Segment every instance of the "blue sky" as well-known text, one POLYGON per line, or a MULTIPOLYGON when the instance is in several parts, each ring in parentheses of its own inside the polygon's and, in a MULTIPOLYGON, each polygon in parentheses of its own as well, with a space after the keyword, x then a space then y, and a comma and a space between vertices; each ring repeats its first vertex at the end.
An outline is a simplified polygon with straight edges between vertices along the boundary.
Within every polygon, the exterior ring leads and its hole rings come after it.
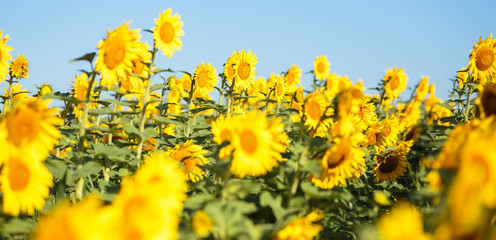
MULTIPOLYGON (((131 28, 148 29, 154 27, 154 20, 163 9, 172 8, 174 13, 179 13, 184 24, 183 48, 169 59, 160 55, 156 61, 159 67, 192 72, 200 62, 210 62, 220 73, 223 64, 233 51, 251 49, 258 57, 257 75, 267 77, 273 72, 278 73, 285 71, 294 63, 306 72, 312 70, 315 57, 325 54, 331 63, 331 71, 341 75, 347 75, 355 82, 361 77, 366 87, 375 87, 388 69, 395 66, 404 68, 409 77, 408 86, 414 87, 424 74, 436 85, 437 95, 446 100, 456 71, 467 64, 470 51, 481 35, 485 38, 496 31, 493 17, 496 1, 308 1, 304 3, 299 1, 93 1, 33 1, 27 5, 25 1, 9 1, 2 4, 3 11, 0 15, 0 28, 12 38, 7 43, 15 49, 10 53, 14 58, 18 53, 26 55, 30 63, 30 77, 21 84, 30 91, 35 91, 34 84, 51 83, 57 91, 68 92, 72 81, 80 69, 89 69, 86 63, 67 63, 71 59, 96 50, 97 42, 106 37, 106 27, 113 29, 132 19, 131 28)), ((303 74, 302 79, 303 86, 309 86, 312 79, 311 74, 303 74)), ((143 38, 151 42, 151 34, 142 32, 143 38)), ((1 89, 7 86, 5 82, 0 84, 1 89)))

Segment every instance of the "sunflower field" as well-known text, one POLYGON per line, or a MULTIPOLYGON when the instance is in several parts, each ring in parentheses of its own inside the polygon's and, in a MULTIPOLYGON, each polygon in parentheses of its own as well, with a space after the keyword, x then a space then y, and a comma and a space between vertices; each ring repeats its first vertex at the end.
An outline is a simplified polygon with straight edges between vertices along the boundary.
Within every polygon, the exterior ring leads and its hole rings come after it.
POLYGON ((129 22, 107 32, 107 36, 97 44, 97 50, 72 60, 86 62, 88 68, 76 74, 67 92, 54 92, 49 84, 39 85, 37 93, 28 93, 21 85, 29 74, 29 61, 25 55, 10 56, 9 35, 0 32, 0 81, 6 84, 0 121, 0 237, 4 239, 369 239, 496 239, 496 39, 480 37, 470 51, 468 64, 454 73, 450 99, 444 101, 435 96, 435 86, 423 76, 414 89, 407 89, 408 77, 402 68, 389 68, 375 89, 365 89, 362 83, 332 72, 327 56, 316 56, 313 69, 304 70, 294 65, 266 78, 256 75, 257 57, 251 50, 234 51, 226 60, 222 70, 207 62, 187 66, 192 72, 172 70, 155 62, 155 56, 160 53, 170 58, 182 48, 183 23, 179 14, 167 9, 159 14, 154 26, 148 30, 131 29, 129 22), (302 87, 302 71, 308 71, 312 81, 310 88, 302 87), (146 33, 153 37, 152 44, 140 40, 146 33), (409 91, 409 99, 400 99, 400 94, 409 91))

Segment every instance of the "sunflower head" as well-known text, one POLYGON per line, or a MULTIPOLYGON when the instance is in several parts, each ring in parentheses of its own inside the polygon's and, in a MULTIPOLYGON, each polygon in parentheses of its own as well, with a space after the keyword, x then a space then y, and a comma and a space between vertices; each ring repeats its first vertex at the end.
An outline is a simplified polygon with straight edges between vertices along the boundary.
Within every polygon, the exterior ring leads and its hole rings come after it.
POLYGON ((15 78, 19 79, 28 77, 28 73, 27 72, 29 71, 28 67, 29 61, 27 61, 26 56, 19 54, 15 60, 11 63, 10 68, 10 75, 15 78))
POLYGON ((469 58, 470 62, 469 67, 469 72, 471 72, 474 79, 480 81, 484 84, 488 77, 496 75, 496 45, 494 44, 495 40, 492 39, 492 33, 489 37, 482 41, 482 36, 480 37, 478 42, 474 44, 473 49, 469 58))
POLYGON ((293 64, 287 72, 285 76, 285 83, 289 93, 293 93, 298 89, 297 84, 298 84, 302 81, 300 81, 301 75, 301 68, 296 66, 293 64))
POLYGON ((318 56, 314 61, 314 70, 313 70, 315 75, 318 80, 324 80, 330 72, 330 64, 326 56, 318 56))
POLYGON ((396 179, 398 177, 403 176, 406 171, 407 165, 408 167, 408 162, 406 156, 410 150, 410 148, 413 144, 413 141, 406 141, 408 142, 403 141, 403 142, 398 143, 396 150, 387 151, 384 155, 384 157, 380 159, 377 157, 373 158, 377 162, 377 166, 375 169, 376 177, 375 181, 379 181, 392 180, 396 179))
POLYGON ((425 97, 428 92, 429 88, 429 82, 428 84, 429 78, 426 76, 422 76, 422 78, 416 88, 415 99, 417 101, 423 101, 425 97))
POLYGON ((496 115, 496 84, 492 83, 489 83, 484 85, 480 85, 478 98, 475 100, 475 104, 478 106, 481 113, 481 117, 484 118, 492 115, 496 115))
POLYGON ((392 69, 388 69, 384 78, 384 83, 383 87, 385 92, 385 97, 391 99, 393 99, 398 98, 401 93, 405 88, 406 90, 406 86, 408 79, 407 74, 403 72, 404 68, 398 69, 395 67, 392 69))
POLYGON ((53 92, 53 89, 51 85, 47 83, 46 83, 42 84, 42 85, 38 87, 37 86, 38 90, 37 96, 41 96, 40 97, 53 92))
POLYGON ((405 239, 411 239, 428 240, 432 238, 428 234, 424 232, 423 225, 424 227, 422 213, 414 206, 407 202, 398 202, 392 209, 390 214, 385 214, 380 217, 376 223, 376 227, 382 239, 386 240, 405 239))
POLYGON ((247 51, 243 50, 241 52, 237 52, 238 65, 236 67, 236 78, 235 89, 244 90, 250 88, 253 84, 254 79, 255 81, 255 73, 256 75, 255 68, 256 64, 258 63, 257 58, 254 53, 250 50, 247 51))
POLYGON ((8 53, 14 49, 6 44, 9 38, 9 35, 6 35, 2 38, 3 30, 4 29, 0 30, 0 82, 2 82, 6 77, 6 76, 9 72, 9 68, 10 64, 7 62, 11 60, 11 55, 8 53))
POLYGON ((159 19, 155 19, 156 26, 152 28, 154 39, 156 45, 162 52, 165 55, 169 58, 174 54, 176 50, 180 51, 182 46, 182 40, 179 38, 184 35, 184 31, 182 29, 184 23, 180 20, 181 16, 176 13, 172 16, 172 10, 170 8, 159 14, 159 19))
POLYGON ((324 214, 314 211, 305 216, 299 217, 294 219, 282 229, 274 236, 273 240, 280 240, 303 239, 314 239, 324 227, 314 222, 319 221, 324 218, 324 214))
POLYGON ((198 65, 194 72, 194 97, 207 98, 209 94, 214 88, 218 81, 217 76, 216 69, 209 63, 203 63, 203 62, 199 65, 198 65))
POLYGON ((223 67, 224 67, 224 71, 223 72, 224 75, 228 80, 231 85, 234 79, 237 75, 237 70, 239 62, 238 54, 235 50, 232 55, 232 56, 229 57, 223 67))
POLYGON ((204 238, 208 237, 209 236, 213 226, 214 226, 214 222, 204 210, 198 210, 193 217, 192 222, 192 226, 193 230, 199 237, 204 238))

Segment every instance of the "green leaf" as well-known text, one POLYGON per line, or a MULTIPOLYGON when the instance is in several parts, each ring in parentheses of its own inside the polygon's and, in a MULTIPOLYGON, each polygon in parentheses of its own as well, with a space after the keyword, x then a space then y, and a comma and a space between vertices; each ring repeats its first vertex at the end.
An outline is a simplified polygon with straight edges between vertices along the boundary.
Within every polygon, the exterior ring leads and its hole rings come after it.
POLYGON ((206 203, 214 200, 215 199, 214 195, 203 193, 199 194, 197 194, 189 197, 184 204, 184 208, 188 209, 192 209, 194 210, 202 208, 206 203))
POLYGON ((90 52, 92 53, 88 53, 78 58, 72 59, 68 62, 70 63, 78 61, 87 61, 91 64, 96 54, 95 52, 90 52))
POLYGON ((143 139, 148 139, 156 136, 157 134, 158 136, 158 132, 152 127, 150 127, 145 129, 143 135, 143 139))
POLYGON ((93 175, 99 173, 102 169, 102 165, 99 163, 95 161, 90 161, 86 163, 81 167, 81 168, 74 171, 72 176, 73 180, 78 180, 76 179, 87 177, 85 176, 93 175))
POLYGON ((166 117, 154 114, 153 113, 153 118, 155 122, 159 123, 168 124, 181 125, 184 124, 180 121, 173 119, 166 118, 166 117))
POLYGON ((342 199, 346 201, 350 201, 352 199, 353 195, 346 191, 338 191, 336 187, 332 190, 322 190, 312 184, 312 183, 308 182, 304 182, 301 184, 301 188, 306 195, 312 198, 323 199, 342 199))
POLYGON ((284 215, 284 210, 282 206, 282 199, 281 195, 276 195, 276 197, 273 197, 271 193, 269 192, 264 191, 260 196, 260 205, 263 207, 270 207, 277 221, 283 220, 282 219, 284 215))
POLYGON ((5 222, 0 222, 0 231, 1 233, 10 234, 26 234, 31 233, 35 226, 35 225, 34 221, 25 219, 17 218, 13 218, 5 222))
POLYGON ((141 135, 138 129, 133 125, 129 124, 125 124, 123 127, 123 128, 128 135, 134 135, 139 137, 141 135))
POLYGON ((159 89, 163 89, 167 87, 167 85, 163 84, 155 84, 151 86, 150 91, 152 92, 159 89))
POLYGON ((67 168, 67 165, 62 161, 51 155, 44 161, 44 164, 50 172, 55 178, 59 179, 63 178, 67 168))

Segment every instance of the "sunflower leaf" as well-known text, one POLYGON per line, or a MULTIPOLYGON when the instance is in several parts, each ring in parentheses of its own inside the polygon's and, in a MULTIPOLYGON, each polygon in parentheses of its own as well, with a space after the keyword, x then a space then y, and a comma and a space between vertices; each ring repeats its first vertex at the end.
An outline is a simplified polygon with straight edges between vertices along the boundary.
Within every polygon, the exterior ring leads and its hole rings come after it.
POLYGON ((72 59, 68 62, 70 63, 78 61, 87 61, 91 64, 96 54, 95 52, 90 52, 92 53, 88 53, 78 58, 72 59))

